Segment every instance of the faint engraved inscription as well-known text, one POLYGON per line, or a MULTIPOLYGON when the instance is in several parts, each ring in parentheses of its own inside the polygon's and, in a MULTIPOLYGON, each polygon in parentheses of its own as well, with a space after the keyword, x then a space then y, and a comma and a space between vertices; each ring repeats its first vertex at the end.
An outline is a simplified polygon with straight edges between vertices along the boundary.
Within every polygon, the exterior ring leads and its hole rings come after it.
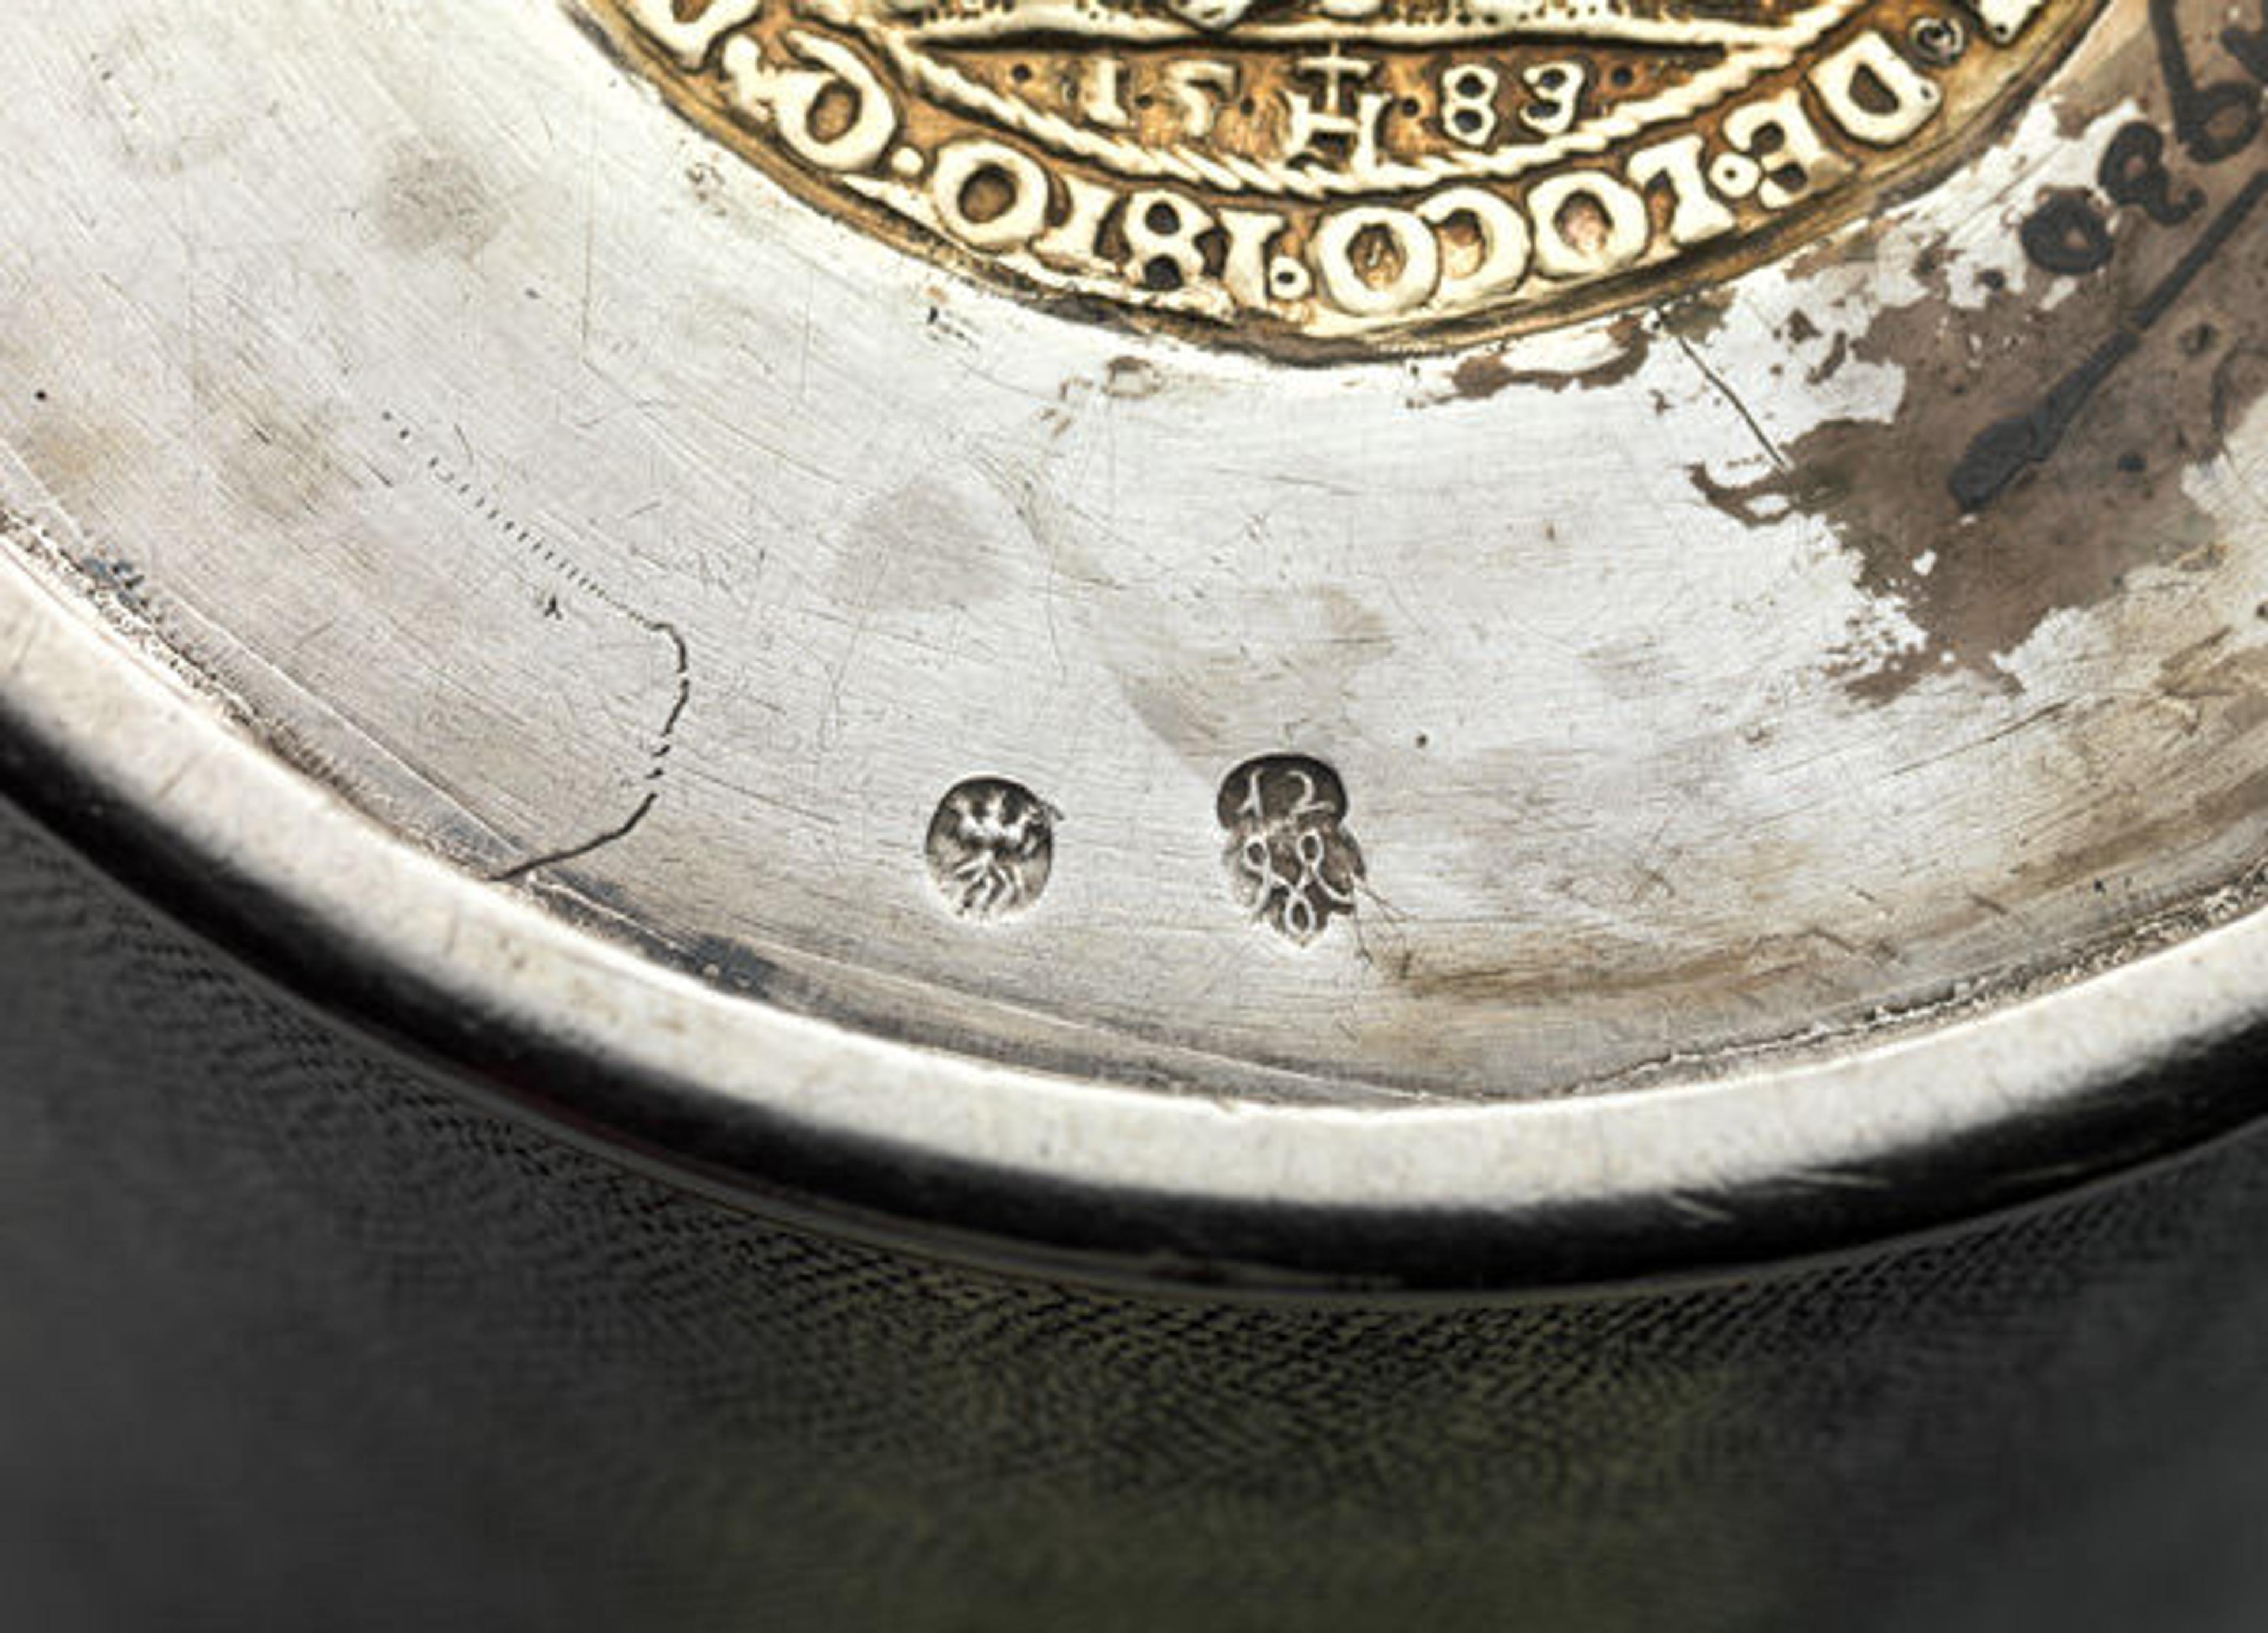
POLYGON ((1357 886, 1366 872, 1360 851, 1344 825, 1349 804, 1342 781, 1331 769, 1313 758, 1282 756, 1249 761, 1230 774, 1219 796, 1217 816, 1229 835, 1224 856, 1233 888, 1248 911, 1303 946, 1322 933, 1334 916, 1355 911, 1357 886))
MULTIPOLYGON (((2198 219, 2209 201, 2204 178, 2213 169, 2249 151, 2268 129, 2263 92, 2268 85, 2268 4, 2263 4, 2258 29, 2232 22, 2220 31, 2220 48, 2243 72, 2201 77, 2202 61, 2183 33, 2174 0, 2150 0, 2150 18, 2167 104, 2162 125, 2139 119, 2121 127, 2102 153, 2095 181, 2108 206, 2130 211, 2138 226, 2114 235, 2111 210, 2082 188, 2051 192, 2021 224, 2018 239, 2035 265, 2056 276, 2084 279, 2103 272, 2152 229, 2180 228, 2198 219)), ((2179 307, 2191 286, 2268 203, 2268 173, 2255 158, 2233 172, 2245 180, 2195 233, 2180 259, 2155 283, 2127 303, 2120 322, 2054 383, 2035 404, 1983 427, 1950 474, 1949 489, 1965 514, 1986 510, 2034 467, 2049 463, 2095 397, 2142 347, 2144 336, 2179 307)))
POLYGON ((998 777, 966 780, 951 790, 941 801, 929 827, 925 848, 931 875, 941 894, 957 913, 976 920, 997 920, 1014 915, 1031 906, 1044 891, 1051 872, 1055 826, 1060 815, 1022 785, 998 777))
POLYGON ((932 254, 1032 290, 1138 307, 1220 336, 1332 342, 1469 333, 1476 321, 1523 323, 1642 296, 1640 282, 1748 239, 1761 250, 1798 218, 1822 226, 1941 153, 1955 132, 1984 132, 2074 35, 2097 0, 579 0, 683 110, 813 201, 932 254))

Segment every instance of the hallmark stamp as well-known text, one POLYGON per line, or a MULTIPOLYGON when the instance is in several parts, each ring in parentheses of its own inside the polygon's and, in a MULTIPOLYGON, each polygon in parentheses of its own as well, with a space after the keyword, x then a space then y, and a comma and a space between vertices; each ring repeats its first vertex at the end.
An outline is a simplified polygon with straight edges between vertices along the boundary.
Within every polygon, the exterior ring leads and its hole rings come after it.
POLYGON ((2038 79, 2095 8, 2093 0, 580 0, 679 109, 811 202, 908 246, 1027 291, 1139 308, 1212 338, 1324 345, 1469 337, 1650 298, 1697 254, 1758 253, 1854 212, 1885 188, 1906 186, 2038 79))
POLYGON ((1254 916, 1302 946, 1322 934, 1334 916, 1355 912, 1357 886, 1366 873, 1359 849, 1344 825, 1349 804, 1342 781, 1329 767, 1304 756, 1274 756, 1247 761, 1230 774, 1219 794, 1216 814, 1229 835, 1223 857, 1236 899, 1254 916))
POLYGON ((962 782, 948 791, 938 806, 926 835, 925 852, 931 875, 939 893, 957 914, 983 922, 1005 918, 1028 908, 1044 892, 1051 872, 1057 812, 1022 785, 1005 779, 984 777, 962 782))

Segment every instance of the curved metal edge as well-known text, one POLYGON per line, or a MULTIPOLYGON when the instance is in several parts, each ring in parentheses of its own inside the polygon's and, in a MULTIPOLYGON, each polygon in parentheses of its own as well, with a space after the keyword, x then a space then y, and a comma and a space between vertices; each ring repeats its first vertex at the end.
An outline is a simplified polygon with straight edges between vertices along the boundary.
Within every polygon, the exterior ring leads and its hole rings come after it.
POLYGON ((2194 1151, 2268 1114, 2268 919, 2252 917, 2003 1011, 1850 1058, 1690 1085, 1564 1100, 1407 1111, 1264 1107, 1054 1078, 863 1037, 699 987, 413 850, 277 760, 19 561, 0 561, 0 792, 136 897, 218 947, 289 999, 485 1102, 652 1176, 797 1227, 995 1269, 1152 1292, 1381 1300, 1566 1297, 1798 1267, 2010 1214, 2194 1151))

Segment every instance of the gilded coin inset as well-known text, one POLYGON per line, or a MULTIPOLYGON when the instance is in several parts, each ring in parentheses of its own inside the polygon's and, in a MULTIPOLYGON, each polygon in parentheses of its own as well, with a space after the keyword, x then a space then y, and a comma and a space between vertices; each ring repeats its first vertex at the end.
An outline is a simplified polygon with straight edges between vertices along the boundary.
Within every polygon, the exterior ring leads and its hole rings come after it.
POLYGON ((1761 254, 1859 209, 1885 184, 1911 178, 2034 81, 2083 21, 2092 0, 582 0, 680 108, 803 195, 901 243, 1018 286, 1171 316, 1197 335, 1265 343, 1414 342, 1545 322, 1650 296, 1698 255, 1761 254))

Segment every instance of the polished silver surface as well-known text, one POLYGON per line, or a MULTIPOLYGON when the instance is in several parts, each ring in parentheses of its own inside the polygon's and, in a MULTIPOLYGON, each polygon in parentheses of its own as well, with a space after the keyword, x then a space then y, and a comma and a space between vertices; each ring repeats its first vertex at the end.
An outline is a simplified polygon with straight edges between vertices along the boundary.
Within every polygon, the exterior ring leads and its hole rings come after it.
POLYGON ((526 0, 434 22, 384 4, 88 3, 27 31, 0 129, 19 162, 0 179, 0 708, 33 800, 282 967, 341 972, 318 996, 669 1167, 758 1200, 1023 1251, 1232 1262, 1252 1277, 1422 1279, 1442 1232, 1511 1245, 1471 1276, 1546 1279, 1819 1247, 2040 1194, 2248 1117, 2244 1085, 2179 1102, 2146 1077, 2254 1025, 2267 930, 2247 914, 2268 814, 2268 432, 2259 34, 2214 8, 2115 2, 1948 173, 1746 270, 1714 266, 1559 328, 1448 350, 1306 362, 1020 300, 825 216, 680 117, 563 10, 526 0))

